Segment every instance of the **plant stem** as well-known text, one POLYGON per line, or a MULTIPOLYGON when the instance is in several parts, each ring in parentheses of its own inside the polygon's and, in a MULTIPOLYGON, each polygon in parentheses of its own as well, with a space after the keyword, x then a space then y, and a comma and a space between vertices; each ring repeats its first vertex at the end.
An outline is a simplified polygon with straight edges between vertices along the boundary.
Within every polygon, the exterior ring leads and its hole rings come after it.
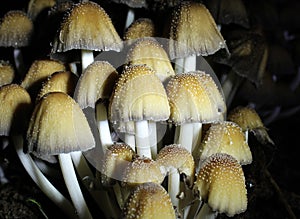
POLYGON ((148 122, 147 120, 143 120, 141 121, 136 121, 135 124, 135 128, 136 136, 135 134, 136 142, 137 154, 141 156, 146 156, 144 157, 152 158, 151 153, 149 138, 149 131, 148 122))
POLYGON ((65 198, 50 182, 44 175, 36 165, 32 158, 29 154, 25 154, 23 151, 23 138, 21 135, 17 135, 12 137, 13 143, 15 147, 18 156, 22 164, 32 179, 36 184, 48 198, 52 201, 70 218, 75 218, 79 217, 77 216, 74 208, 68 199, 65 198))
POLYGON ((65 183, 69 192, 70 196, 78 215, 79 219, 92 219, 92 216, 85 201, 79 184, 76 175, 72 161, 70 153, 62 153, 58 155, 60 165, 65 183))

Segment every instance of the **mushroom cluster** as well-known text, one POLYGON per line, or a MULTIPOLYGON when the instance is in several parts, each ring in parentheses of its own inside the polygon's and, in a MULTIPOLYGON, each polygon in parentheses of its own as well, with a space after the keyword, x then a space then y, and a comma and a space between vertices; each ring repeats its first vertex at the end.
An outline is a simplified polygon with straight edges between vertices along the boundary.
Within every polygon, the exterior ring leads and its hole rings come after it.
MULTIPOLYGON (((227 113, 227 109, 233 109, 226 98, 234 98, 237 74, 245 73, 255 84, 260 75, 253 76, 253 71, 243 72, 245 57, 255 56, 256 48, 252 48, 254 37, 247 39, 240 34, 231 34, 227 41, 228 28, 251 28, 242 0, 228 1, 228 5, 217 1, 158 1, 71 1, 29 0, 27 11, 8 11, 0 23, 0 47, 12 47, 13 55, 0 61, 0 135, 9 137, 25 169, 42 191, 70 218, 98 218, 91 207, 98 207, 106 218, 214 218, 220 213, 230 217, 247 211, 247 192, 243 167, 252 163, 251 147, 248 143, 248 129, 265 144, 274 144, 254 108, 241 106, 227 113), (51 182, 51 176, 46 176, 37 164, 37 160, 47 165, 54 164, 62 174, 66 189, 60 192, 51 182), (126 9, 124 19, 128 16, 125 25, 117 19, 118 7, 126 9), (30 50, 30 58, 19 60, 25 47, 30 50), (250 115, 241 109, 250 110, 250 115), (162 14, 168 18, 162 19, 162 14)), ((253 67, 259 68, 258 74, 264 71, 267 51, 259 51, 259 58, 253 59, 253 67)), ((257 30, 256 35, 263 36, 257 30)))

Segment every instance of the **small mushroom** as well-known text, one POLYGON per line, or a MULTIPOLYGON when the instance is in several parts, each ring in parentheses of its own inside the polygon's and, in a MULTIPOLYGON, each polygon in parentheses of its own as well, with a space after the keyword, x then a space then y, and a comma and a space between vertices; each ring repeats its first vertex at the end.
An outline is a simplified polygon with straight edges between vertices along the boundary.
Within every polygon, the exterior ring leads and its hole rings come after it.
POLYGON ((154 24, 152 20, 148 18, 140 18, 136 20, 125 30, 124 37, 123 37, 125 41, 130 42, 137 40, 141 38, 148 37, 154 37, 156 36, 156 32, 154 24))
MULTIPOLYGON (((184 193, 186 199, 186 193, 188 193, 186 186, 192 186, 194 180, 195 168, 195 163, 192 154, 185 148, 175 144, 171 144, 173 145, 168 145, 162 148, 159 152, 157 156, 156 161, 164 170, 164 171, 168 173, 168 192, 170 196, 173 205, 176 210, 180 213, 181 209, 187 206, 182 206, 183 203, 181 199, 178 198, 182 192, 184 193), (183 190, 180 187, 180 175, 183 174, 185 178, 186 185, 183 190)), ((193 201, 191 200, 185 201, 185 203, 193 201)))
POLYGON ((230 155, 234 157, 242 165, 250 164, 252 161, 252 154, 243 132, 241 128, 236 123, 229 121, 222 121, 224 122, 219 122, 211 124, 211 125, 207 131, 198 151, 195 151, 195 157, 200 160, 200 164, 213 154, 218 153, 225 153, 230 155))
POLYGON ((159 219, 174 219, 176 215, 174 210, 169 196, 165 189, 161 185, 154 183, 145 183, 136 187, 130 196, 124 208, 123 213, 123 218, 127 219, 136 218, 159 219))
MULTIPOLYGON (((230 217, 243 212, 247 210, 247 192, 245 183, 245 179, 242 167, 236 159, 230 155, 222 153, 216 153, 207 158, 202 165, 200 170, 197 174, 197 178, 194 185, 194 189, 198 192, 202 200, 208 204, 212 209, 214 211, 227 214, 230 217)), ((200 212, 201 215, 201 209, 200 212)))
POLYGON ((260 117, 257 112, 253 108, 249 107, 245 106, 247 107, 238 106, 230 111, 228 115, 228 120, 234 122, 240 126, 245 134, 246 138, 246 141, 248 141, 248 131, 253 132, 258 141, 259 141, 263 144, 269 143, 274 145, 274 144, 273 140, 268 136, 267 129, 264 125, 260 117))

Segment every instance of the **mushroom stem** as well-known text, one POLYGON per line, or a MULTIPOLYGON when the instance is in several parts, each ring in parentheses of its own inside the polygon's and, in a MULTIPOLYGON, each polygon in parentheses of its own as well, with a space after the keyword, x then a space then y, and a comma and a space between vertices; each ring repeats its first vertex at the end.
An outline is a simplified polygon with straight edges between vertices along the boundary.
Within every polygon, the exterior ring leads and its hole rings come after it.
POLYGON ((180 128, 178 141, 177 143, 181 145, 181 146, 186 148, 190 153, 192 149, 193 139, 193 123, 184 123, 179 126, 179 127, 177 126, 176 128, 180 128))
POLYGON ((155 159, 157 154, 157 131, 156 122, 152 121, 149 121, 149 129, 150 131, 149 138, 151 150, 151 154, 153 159, 155 159))
POLYGON ((135 14, 134 10, 135 9, 129 8, 127 12, 126 22, 125 25, 125 29, 127 29, 132 23, 135 19, 135 14))
POLYGON ((150 158, 152 157, 151 154, 150 144, 149 137, 149 132, 148 121, 146 120, 143 120, 139 121, 135 121, 135 128, 136 136, 135 136, 137 152, 138 155, 143 156, 150 158))
POLYGON ((79 218, 81 219, 85 219, 92 218, 92 216, 85 201, 79 184, 76 175, 72 161, 70 153, 62 153, 58 155, 60 165, 65 183, 66 185, 72 201, 77 212, 79 218))
POLYGON ((179 206, 179 200, 178 196, 180 192, 180 175, 177 169, 173 167, 171 167, 169 171, 168 178, 168 192, 170 196, 171 200, 172 203, 176 210, 180 211, 179 206))
POLYGON ((87 68, 87 66, 94 62, 94 58, 93 51, 91 50, 86 50, 82 49, 81 52, 82 72, 87 68))
POLYGON ((18 156, 22 164, 32 179, 36 184, 50 200, 54 202, 69 218, 77 218, 74 207, 72 205, 69 201, 69 200, 64 197, 51 183, 44 175, 36 165, 32 158, 29 154, 25 154, 23 151, 23 138, 21 135, 17 135, 12 137, 13 143, 15 147, 18 156))
POLYGON ((96 120, 99 132, 100 140, 104 154, 106 151, 107 147, 111 146, 113 143, 111 137, 111 135, 108 121, 107 116, 107 111, 106 106, 102 103, 97 103, 96 106, 96 120))
POLYGON ((133 151, 137 151, 135 149, 135 143, 136 145, 135 141, 135 137, 134 135, 129 133, 125 133, 124 140, 125 143, 130 146, 133 150, 133 151))
POLYGON ((25 69, 23 56, 22 52, 20 48, 14 48, 13 52, 14 60, 15 65, 20 77, 22 78, 20 79, 22 79, 25 73, 25 69))
POLYGON ((227 107, 230 106, 231 103, 236 93, 236 92, 241 84, 243 80, 238 75, 237 77, 236 73, 231 70, 228 74, 227 78, 225 80, 222 84, 222 88, 226 102, 227 107))
POLYGON ((176 58, 175 61, 175 70, 176 74, 187 73, 185 72, 195 71, 196 69, 196 55, 191 55, 184 58, 176 58))
POLYGON ((198 145, 201 143, 202 139, 202 123, 196 122, 198 123, 193 123, 193 134, 192 153, 194 150, 197 146, 198 145))

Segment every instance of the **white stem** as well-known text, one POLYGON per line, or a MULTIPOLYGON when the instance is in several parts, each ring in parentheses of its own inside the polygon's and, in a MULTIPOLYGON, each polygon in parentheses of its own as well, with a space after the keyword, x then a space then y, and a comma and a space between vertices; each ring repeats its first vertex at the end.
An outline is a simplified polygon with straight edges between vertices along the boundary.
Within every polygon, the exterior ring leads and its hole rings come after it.
POLYGON ((188 72, 195 71, 196 69, 196 55, 189 55, 191 56, 186 56, 188 57, 184 58, 184 64, 183 66, 184 72, 188 72))
POLYGON ((157 131, 156 122, 152 121, 149 121, 149 129, 150 133, 149 138, 151 150, 151 154, 153 159, 155 159, 157 155, 157 131))
POLYGON ((193 123, 193 136, 192 151, 193 152, 196 147, 197 149, 197 146, 201 143, 202 139, 202 123, 193 123))
POLYGON ((130 8, 129 8, 127 12, 126 22, 125 25, 125 29, 126 29, 132 24, 135 19, 135 14, 134 9, 130 8))
POLYGON ((148 122, 147 120, 143 120, 141 121, 135 121, 135 134, 137 153, 138 155, 143 156, 150 158, 152 158, 151 153, 149 137, 149 131, 148 122))
POLYGON ((93 51, 91 50, 81 50, 81 56, 82 72, 84 72, 84 71, 87 67, 89 65, 94 62, 94 58, 93 51))
POLYGON ((113 142, 111 138, 111 134, 109 126, 109 124, 107 116, 107 110, 105 104, 101 103, 97 103, 96 106, 96 122, 98 127, 100 138, 100 140, 104 153, 106 153, 107 148, 113 144, 113 142))
POLYGON ((58 155, 60 165, 65 183, 66 185, 72 201, 77 212, 79 218, 82 219, 87 219, 92 218, 92 216, 85 201, 79 184, 76 175, 72 161, 70 153, 66 154, 62 153, 58 155))
POLYGON ((174 69, 176 74, 180 74, 184 73, 184 58, 176 58, 174 62, 175 62, 175 64, 174 69))
POLYGON ((15 66, 18 72, 22 79, 23 75, 24 77, 25 71, 24 60, 22 52, 20 48, 14 48, 13 54, 14 56, 14 60, 15 66))
POLYGON ((130 146, 133 150, 133 151, 137 151, 135 149, 135 143, 136 145, 135 141, 135 137, 134 134, 125 133, 124 140, 125 143, 130 146))
MULTIPOLYGON (((190 153, 192 149, 193 139, 193 123, 184 123, 179 126, 180 127, 180 131, 179 135, 178 144, 179 144, 183 147, 185 147, 190 153)), ((178 128, 177 126, 176 128, 178 128)))
POLYGON ((213 211, 212 210, 208 205, 207 203, 204 203, 199 212, 196 216, 195 219, 213 219, 217 218, 217 214, 218 214, 217 212, 213 211))
POLYGON ((244 134, 245 134, 245 139, 248 144, 249 133, 249 130, 246 130, 244 134))
POLYGON ((175 208, 175 209, 179 210, 179 201, 178 196, 180 192, 180 175, 177 169, 172 167, 171 167, 169 171, 168 178, 168 192, 170 196, 172 203, 175 208))
POLYGON ((65 198, 50 182, 44 175, 36 165, 32 158, 29 154, 25 154, 23 151, 23 137, 19 135, 17 136, 13 136, 12 139, 18 156, 21 162, 25 169, 32 179, 45 195, 53 202, 70 218, 77 218, 77 216, 74 208, 68 199, 65 198))

